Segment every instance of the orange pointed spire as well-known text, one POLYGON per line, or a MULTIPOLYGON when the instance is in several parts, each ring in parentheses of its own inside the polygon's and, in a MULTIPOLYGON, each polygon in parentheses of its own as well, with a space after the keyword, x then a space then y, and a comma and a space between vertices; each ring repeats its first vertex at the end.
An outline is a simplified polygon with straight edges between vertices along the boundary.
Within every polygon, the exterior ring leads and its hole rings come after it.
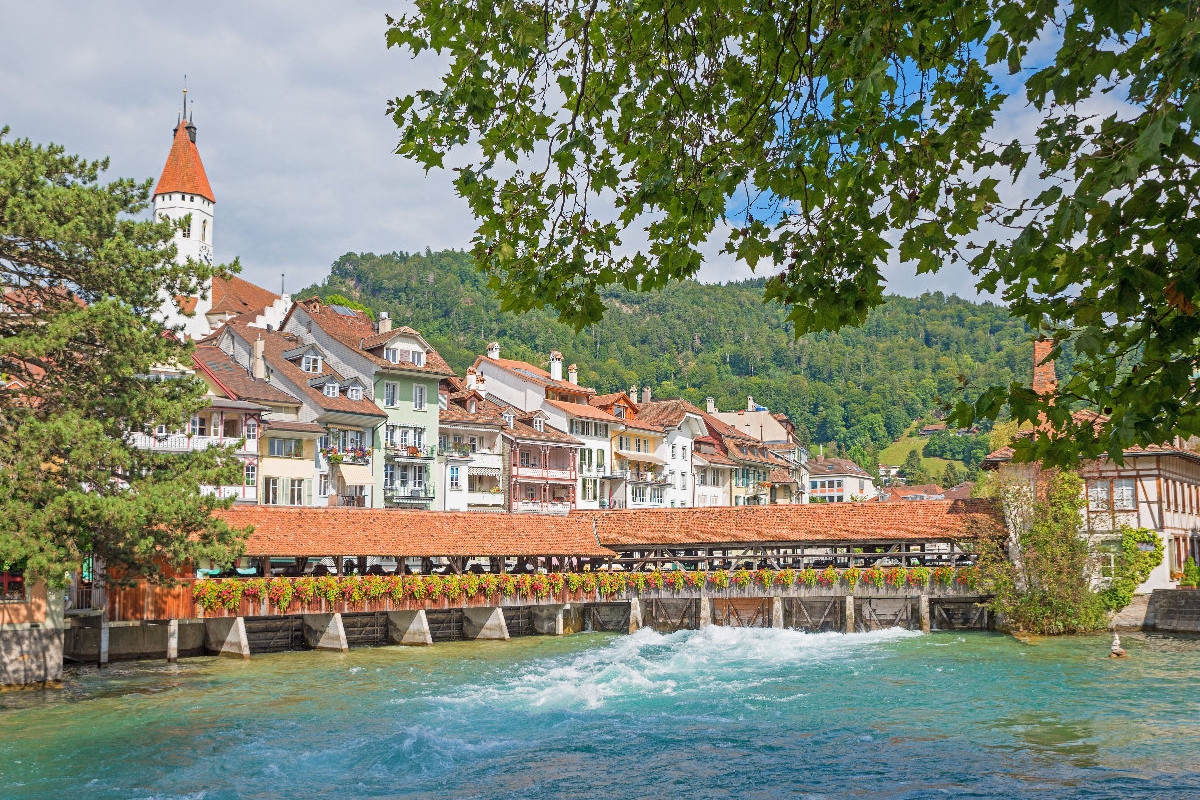
POLYGON ((195 125, 189 120, 185 118, 175 127, 173 144, 162 173, 154 192, 155 196, 162 194, 175 192, 197 194, 215 203, 215 199, 204 169, 200 156, 195 144, 195 125))

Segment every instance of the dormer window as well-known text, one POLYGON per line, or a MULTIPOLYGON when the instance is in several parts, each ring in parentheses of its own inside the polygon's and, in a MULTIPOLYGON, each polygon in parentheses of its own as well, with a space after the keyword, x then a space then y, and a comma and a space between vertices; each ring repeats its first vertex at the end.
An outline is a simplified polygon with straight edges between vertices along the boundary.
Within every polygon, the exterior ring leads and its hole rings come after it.
POLYGON ((473 414, 477 412, 477 404, 475 400, 471 400, 469 403, 469 412, 473 414))
POLYGON ((385 348, 384 353, 385 360, 391 363, 399 363, 400 359, 400 351, 396 348, 385 348))
POLYGON ((302 371, 309 373, 317 373, 321 372, 321 355, 307 354, 302 357, 301 364, 302 371))
POLYGON ((533 421, 534 429, 540 432, 544 431, 544 420, 540 418, 535 418, 533 421))
POLYGON ((424 366, 424 353, 418 350, 411 351, 411 362, 416 366, 424 366))
POLYGON ((347 398, 353 401, 359 401, 363 399, 363 388, 354 385, 347 390, 347 398))
POLYGON ((324 391, 325 396, 337 398, 339 394, 339 384, 335 382, 330 382, 325 384, 324 391))
POLYGON ((507 427, 512 428, 514 424, 514 415, 510 412, 506 412, 502 414, 503 421, 507 427))
POLYGON ((614 407, 614 414, 617 418, 621 419, 625 419, 625 408, 619 405, 614 407))

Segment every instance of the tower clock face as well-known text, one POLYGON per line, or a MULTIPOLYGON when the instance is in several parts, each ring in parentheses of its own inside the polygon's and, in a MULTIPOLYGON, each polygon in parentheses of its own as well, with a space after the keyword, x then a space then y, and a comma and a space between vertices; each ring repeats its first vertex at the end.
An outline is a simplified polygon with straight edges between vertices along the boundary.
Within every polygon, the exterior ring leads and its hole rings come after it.
POLYGON ((207 265, 211 265, 212 261, 212 252, 211 245, 207 243, 199 243, 199 259, 207 265))

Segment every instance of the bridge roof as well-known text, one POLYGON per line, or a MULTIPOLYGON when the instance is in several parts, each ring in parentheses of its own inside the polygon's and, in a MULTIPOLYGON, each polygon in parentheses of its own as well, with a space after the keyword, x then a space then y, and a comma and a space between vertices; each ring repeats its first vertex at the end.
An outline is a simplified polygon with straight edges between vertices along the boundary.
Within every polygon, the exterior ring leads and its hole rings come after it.
POLYGON ((594 518, 599 542, 612 549, 660 545, 718 545, 726 543, 819 543, 823 542, 938 541, 970 539, 1002 531, 1002 516, 998 502, 986 499, 908 501, 666 509, 650 509, 576 512, 572 515, 594 518))
POLYGON ((233 527, 254 526, 244 549, 247 556, 323 556, 327 555, 427 557, 452 556, 570 556, 607 557, 615 553, 597 543, 591 520, 584 517, 466 512, 442 512, 396 509, 257 507, 234 507, 214 513, 233 527))

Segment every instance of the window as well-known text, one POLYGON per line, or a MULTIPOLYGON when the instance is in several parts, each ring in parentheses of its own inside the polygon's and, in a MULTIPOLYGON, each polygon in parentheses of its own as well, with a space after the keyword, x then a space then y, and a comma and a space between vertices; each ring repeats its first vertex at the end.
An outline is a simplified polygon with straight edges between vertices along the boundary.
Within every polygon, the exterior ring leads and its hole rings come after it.
POLYGON ((460 476, 460 467, 453 466, 449 468, 449 488, 452 490, 457 490, 461 489, 460 476))
POLYGON ((196 415, 192 417, 189 432, 191 435, 206 436, 208 431, 208 417, 200 415, 196 415))
POLYGON ((244 467, 243 485, 249 487, 257 486, 257 464, 247 462, 244 467))
POLYGON ((474 436, 469 436, 469 451, 472 453, 476 453, 478 450, 478 446, 479 442, 478 438, 474 436))
POLYGON ((1088 511, 1107 511, 1109 508, 1109 488, 1107 480, 1088 481, 1088 511))
POLYGON ((426 483, 426 467, 423 465, 415 465, 411 467, 412 477, 412 481, 414 489, 423 489, 426 483))
POLYGON ((409 484, 409 470, 408 465, 401 464, 399 465, 395 465, 395 482, 394 486, 401 488, 407 488, 409 484))
POLYGON ((593 451, 587 448, 579 450, 579 472, 589 472, 592 466, 593 451))
POLYGON ((671 446, 671 458, 675 458, 677 457, 677 453, 676 444, 672 443, 671 446))
POLYGON ((23 570, 0 571, 0 602, 23 602, 27 600, 23 570))
POLYGON ((530 454, 528 450, 521 450, 519 454, 519 465, 522 467, 530 467, 530 454))
POLYGON ((413 404, 414 410, 424 410, 426 403, 426 386, 418 384, 413 386, 413 404))
POLYGON ((469 413, 477 413, 477 403, 473 398, 469 403, 469 413))
POLYGON ((347 391, 347 396, 349 400, 356 401, 361 401, 363 398, 363 389, 358 386, 352 386, 347 391))
POLYGON ((271 477, 264 480, 264 494, 262 502, 269 505, 278 505, 280 500, 279 493, 279 483, 280 479, 275 477, 271 477))
POLYGON ((300 506, 305 505, 305 479, 293 478, 290 482, 289 504, 295 506, 300 506))
POLYGON ((339 384, 335 382, 327 382, 324 387, 324 396, 335 398, 339 396, 339 384))
POLYGON ((411 361, 414 365, 419 366, 424 366, 424 353, 415 349, 411 354, 411 361))
POLYGON ((392 363, 398 363, 400 359, 399 350, 396 348, 385 348, 384 353, 385 360, 386 360, 392 363))
POLYGON ((620 419, 625 419, 625 408, 619 405, 614 407, 614 416, 620 419))
POLYGON ((444 451, 448 448, 449 440, 447 434, 439 434, 438 445, 440 450, 444 451))
POLYGON ((643 440, 639 437, 633 437, 634 449, 635 452, 640 453, 642 452, 643 440))
POLYGON ((639 503, 645 503, 647 495, 646 486, 633 486, 631 492, 632 502, 639 503))
POLYGON ((258 420, 248 419, 245 426, 245 438, 250 441, 257 440, 258 436, 258 420))
POLYGON ((608 423, 595 423, 595 436, 607 438, 609 435, 609 427, 608 423))
POLYGON ((384 387, 385 405, 389 407, 395 407, 398 403, 398 384, 391 382, 387 382, 384 387))
POLYGON ((681 454, 682 458, 686 460, 688 457, 688 445, 681 445, 681 454))
POLYGON ((384 465, 383 480, 383 485, 385 490, 394 489, 396 484, 396 464, 387 463, 384 465))
POLYGON ((268 456, 277 457, 293 458, 302 456, 302 442, 298 439, 268 437, 268 456))
POLYGON ((512 428, 514 424, 514 420, 515 418, 513 414, 509 412, 504 412, 502 415, 504 422, 507 427, 512 428))
POLYGON ((202 242, 206 241, 207 231, 207 220, 202 221, 201 234, 201 238, 200 236, 202 242))
POLYGON ((1132 479, 1119 479, 1113 481, 1112 492, 1112 499, 1114 511, 1131 511, 1136 509, 1136 496, 1135 481, 1132 479))
POLYGON ((664 492, 663 487, 651 487, 649 495, 651 503, 662 503, 664 499, 664 492))
POLYGON ((584 479, 582 483, 583 497, 584 501, 593 501, 597 499, 598 489, 598 480, 593 478, 591 479, 584 479))
POLYGON ((412 430, 413 447, 423 448, 423 438, 425 430, 422 428, 416 428, 412 430))
POLYGON ((595 450, 595 464, 598 471, 602 473, 604 472, 605 458, 605 452, 602 448, 595 450))
POLYGON ((161 437, 168 435, 167 425, 163 424, 159 424, 156 428, 156 436, 161 437))
POLYGON ((327 497, 329 493, 329 477, 327 473, 318 474, 318 495, 321 497, 327 497))
POLYGON ((181 234, 183 238, 191 238, 191 225, 190 221, 181 228, 181 234))
POLYGON ((544 431, 544 421, 540 418, 535 418, 533 421, 535 430, 540 432, 544 431))

